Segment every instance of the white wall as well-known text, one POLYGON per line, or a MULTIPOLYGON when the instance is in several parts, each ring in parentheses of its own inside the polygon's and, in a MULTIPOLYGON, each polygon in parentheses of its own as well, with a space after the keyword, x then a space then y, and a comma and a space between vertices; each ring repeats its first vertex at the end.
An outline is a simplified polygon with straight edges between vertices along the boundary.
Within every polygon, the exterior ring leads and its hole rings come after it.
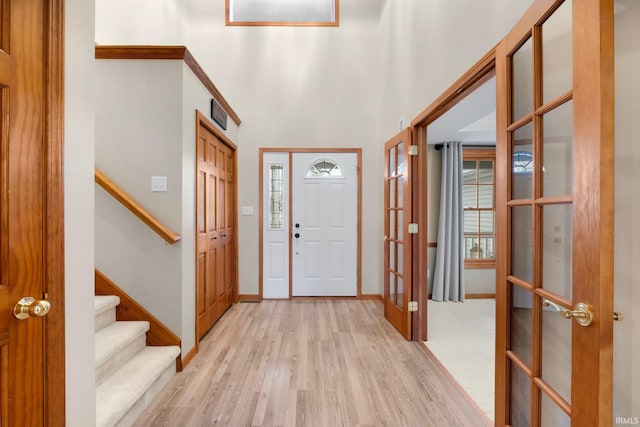
POLYGON ((65 0, 65 139, 64 143, 65 239, 65 318, 66 376, 65 380, 66 402, 66 425, 70 427, 90 426, 95 424, 95 368, 93 295, 94 291, 94 203, 93 170, 94 148, 94 82, 91 77, 94 72, 94 4, 83 0, 65 0))
POLYGON ((614 324, 614 417, 640 417, 640 338, 640 227, 640 192, 640 122, 637 116, 640 109, 640 36, 640 2, 632 0, 619 1, 627 8, 615 16, 616 63, 615 144, 615 274, 615 311, 621 311, 625 316, 625 321, 614 324))
MULTIPOLYGON (((173 231, 180 233, 182 222, 182 152, 182 61, 98 60, 96 64, 95 155, 96 167, 123 189, 147 210, 173 231), (167 176, 168 192, 151 192, 151 175, 167 176)), ((175 308, 181 303, 181 242, 168 246, 160 237, 96 184, 96 267, 179 336, 181 329, 181 311, 175 308)))
POLYGON ((184 45, 184 40, 185 23, 182 7, 183 0, 95 0, 95 44, 146 44, 169 45, 184 45))
POLYGON ((465 0, 433 1, 416 0, 394 1, 388 0, 386 4, 382 21, 381 54, 384 59, 382 82, 381 140, 386 140, 397 132, 397 123, 403 116, 408 123, 503 38, 531 4, 532 0, 492 0, 477 2, 465 0))
POLYGON ((363 204, 365 208, 362 227, 363 245, 363 266, 362 291, 366 294, 380 294, 382 290, 382 250, 383 156, 377 124, 380 110, 379 87, 381 83, 379 70, 380 44, 377 16, 363 18, 347 8, 341 12, 340 28, 226 27, 224 23, 224 4, 204 12, 194 13, 188 29, 187 45, 206 70, 211 70, 213 79, 243 120, 239 133, 240 143, 238 158, 238 206, 254 206, 255 216, 239 216, 240 294, 258 294, 258 218, 259 200, 258 147, 363 147, 363 204))

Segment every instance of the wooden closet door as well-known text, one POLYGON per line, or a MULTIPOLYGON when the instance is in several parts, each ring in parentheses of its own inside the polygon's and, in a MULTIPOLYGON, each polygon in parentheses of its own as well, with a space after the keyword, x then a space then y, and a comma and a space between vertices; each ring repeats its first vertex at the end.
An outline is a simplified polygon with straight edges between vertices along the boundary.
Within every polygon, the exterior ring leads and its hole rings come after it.
POLYGON ((234 150, 221 141, 205 126, 200 124, 198 128, 197 153, 198 171, 196 188, 197 224, 196 303, 198 338, 202 338, 231 305, 234 293, 236 265, 233 226, 235 219, 233 175, 234 161, 234 150))

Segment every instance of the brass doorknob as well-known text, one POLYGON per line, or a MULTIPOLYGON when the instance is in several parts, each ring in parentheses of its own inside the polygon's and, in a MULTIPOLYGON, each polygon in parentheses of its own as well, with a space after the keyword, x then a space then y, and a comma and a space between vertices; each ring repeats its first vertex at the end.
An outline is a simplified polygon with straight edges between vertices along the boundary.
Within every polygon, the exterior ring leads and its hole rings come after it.
POLYGON ((575 318, 580 325, 584 326, 588 326, 592 323, 593 319, 593 314, 589 306, 583 303, 577 303, 573 310, 569 310, 562 307, 548 300, 544 300, 543 305, 554 309, 567 319, 575 318))
POLYGON ((42 317, 48 314, 51 308, 50 302, 46 300, 41 300, 37 301, 32 297, 24 297, 19 301, 14 308, 14 315, 17 319, 22 320, 26 319, 30 317, 42 317))

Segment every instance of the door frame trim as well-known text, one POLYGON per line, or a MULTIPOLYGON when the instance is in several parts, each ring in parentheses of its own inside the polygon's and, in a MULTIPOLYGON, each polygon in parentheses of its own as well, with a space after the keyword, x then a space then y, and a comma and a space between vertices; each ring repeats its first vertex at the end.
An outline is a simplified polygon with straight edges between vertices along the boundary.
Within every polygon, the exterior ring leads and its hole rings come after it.
POLYGON ((45 271, 44 286, 55 309, 51 311, 44 320, 45 375, 44 382, 44 425, 56 426, 65 424, 66 393, 65 388, 66 375, 65 370, 65 316, 64 225, 64 170, 63 166, 64 146, 64 0, 50 0, 45 2, 45 14, 44 67, 45 79, 44 120, 45 156, 44 175, 46 180, 45 195, 46 221, 44 225, 46 242, 45 253, 45 271))
MULTIPOLYGON (((357 203, 357 295, 355 299, 363 299, 368 296, 362 294, 362 205, 362 148, 271 148, 259 147, 259 154, 259 260, 259 289, 258 300, 263 300, 263 275, 264 271, 263 260, 264 253, 263 249, 264 237, 264 176, 263 164, 265 153, 289 153, 289 171, 291 171, 293 153, 353 153, 357 155, 357 190, 358 194, 357 203)), ((292 253, 291 244, 292 234, 291 230, 292 226, 291 220, 292 204, 292 174, 289 172, 289 193, 288 197, 289 211, 289 222, 288 226, 289 232, 289 296, 289 300, 296 298, 306 298, 304 297, 292 297, 292 253)), ((330 297, 338 299, 354 299, 353 297, 330 297)))
MULTIPOLYGON (((419 151, 417 173, 414 174, 414 194, 418 195, 414 204, 414 218, 417 218, 419 230, 426 230, 422 233, 418 233, 418 249, 414 254, 414 260, 428 259, 428 249, 435 245, 428 242, 428 216, 427 127, 488 80, 495 76, 496 54, 496 46, 489 51, 438 97, 411 122, 414 138, 414 144, 419 145, 419 151)), ((417 325, 413 325, 414 331, 413 340, 426 341, 428 337, 427 313, 428 291, 421 283, 427 283, 428 264, 420 262, 414 272, 414 289, 417 289, 417 294, 413 296, 418 300, 417 325)))
MULTIPOLYGON (((238 247, 237 192, 238 185, 237 162, 237 146, 205 115, 197 109, 195 111, 195 129, 194 148, 197 150, 199 131, 199 126, 201 125, 211 132, 221 142, 229 147, 233 152, 233 170, 234 174, 233 191, 233 199, 234 208, 232 224, 234 231, 232 235, 232 254, 236 260, 235 264, 233 294, 232 303, 237 303, 239 299, 238 263, 239 257, 238 247)), ((197 263, 197 230, 194 226, 194 247, 195 253, 193 262, 195 268, 194 273, 194 310, 197 306, 197 281, 196 276, 198 268, 197 263)), ((195 340, 195 355, 199 350, 200 340, 199 336, 198 315, 196 308, 194 318, 195 340)), ((194 181, 194 224, 197 224, 197 190, 196 181, 194 181)), ((197 179, 198 172, 197 155, 194 158, 195 164, 194 179, 197 179)), ((192 349, 189 354, 193 351, 192 349)))

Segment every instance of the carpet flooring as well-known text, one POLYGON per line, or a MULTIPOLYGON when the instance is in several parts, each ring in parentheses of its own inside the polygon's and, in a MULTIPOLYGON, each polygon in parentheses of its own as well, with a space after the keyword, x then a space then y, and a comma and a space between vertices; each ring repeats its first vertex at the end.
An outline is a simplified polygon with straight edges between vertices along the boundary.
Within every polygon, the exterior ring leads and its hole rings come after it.
POLYGON ((428 340, 424 343, 490 419, 494 420, 494 381, 495 339, 495 299, 468 299, 462 303, 428 301, 428 340))

